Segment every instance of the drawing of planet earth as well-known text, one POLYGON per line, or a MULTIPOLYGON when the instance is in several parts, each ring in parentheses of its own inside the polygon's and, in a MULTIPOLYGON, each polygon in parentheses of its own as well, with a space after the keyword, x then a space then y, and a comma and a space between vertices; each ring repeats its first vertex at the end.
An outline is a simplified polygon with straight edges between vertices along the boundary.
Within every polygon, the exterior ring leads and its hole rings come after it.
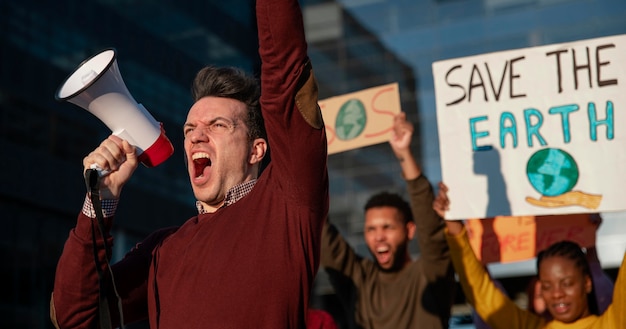
POLYGON ((340 140, 350 140, 359 136, 364 130, 367 123, 367 116, 365 107, 361 101, 357 99, 351 99, 342 105, 337 115, 335 124, 336 134, 340 140))
POLYGON ((567 192, 571 191, 577 182, 579 175, 578 167, 573 157, 565 151, 555 148, 547 148, 538 151, 532 155, 528 161, 526 171, 529 181, 535 190, 545 196, 558 196, 567 192))

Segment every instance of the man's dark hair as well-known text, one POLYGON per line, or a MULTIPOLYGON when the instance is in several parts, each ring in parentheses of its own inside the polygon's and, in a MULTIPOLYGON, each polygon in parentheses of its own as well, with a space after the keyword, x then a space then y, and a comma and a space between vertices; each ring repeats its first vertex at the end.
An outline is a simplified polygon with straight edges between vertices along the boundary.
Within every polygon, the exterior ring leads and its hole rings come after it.
POLYGON ((245 123, 248 128, 248 136, 251 141, 258 137, 267 140, 267 136, 259 103, 260 93, 259 81, 238 68, 230 67, 223 67, 207 66, 200 70, 193 81, 192 90, 192 96, 195 103, 201 98, 209 96, 235 99, 244 103, 248 110, 247 118, 245 118, 245 123))
POLYGON ((370 197, 370 198, 366 203, 364 207, 364 212, 371 208, 384 207, 392 207, 398 209, 403 216, 404 222, 405 224, 413 221, 413 217, 411 209, 409 203, 404 200, 400 195, 394 193, 386 192, 381 192, 370 197))

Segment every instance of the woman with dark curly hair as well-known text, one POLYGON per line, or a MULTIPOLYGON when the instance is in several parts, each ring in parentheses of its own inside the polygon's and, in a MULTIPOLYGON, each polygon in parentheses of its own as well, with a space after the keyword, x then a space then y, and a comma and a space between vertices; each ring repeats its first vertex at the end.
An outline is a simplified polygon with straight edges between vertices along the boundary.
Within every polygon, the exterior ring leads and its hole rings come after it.
MULTIPOLYGON (((626 284, 624 271, 620 271, 614 287, 613 301, 602 315, 597 315, 596 302, 589 302, 593 298, 593 284, 590 268, 585 255, 579 245, 570 241, 557 242, 540 253, 537 258, 537 271, 541 294, 552 320, 547 319, 531 311, 519 307, 496 287, 483 266, 476 257, 469 242, 467 232, 462 222, 457 220, 446 220, 446 236, 450 249, 454 266, 467 299, 482 319, 493 328, 523 329, 615 329, 626 328, 626 284)), ((449 207, 449 200, 447 196, 447 187, 440 182, 440 190, 433 204, 434 210, 442 216, 449 207)), ((626 253, 622 266, 626 263, 626 253)))

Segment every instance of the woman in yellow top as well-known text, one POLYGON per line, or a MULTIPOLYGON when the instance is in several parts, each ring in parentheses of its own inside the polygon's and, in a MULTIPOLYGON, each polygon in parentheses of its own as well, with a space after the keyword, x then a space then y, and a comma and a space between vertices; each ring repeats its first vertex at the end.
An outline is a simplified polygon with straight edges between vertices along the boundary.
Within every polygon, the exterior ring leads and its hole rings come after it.
MULTIPOLYGON (((580 247, 573 242, 558 242, 541 252, 537 258, 538 279, 541 286, 541 295, 553 320, 548 320, 532 312, 519 307, 496 287, 483 266, 476 257, 472 249, 464 226, 461 221, 447 220, 447 239, 450 249, 453 263, 466 298, 476 311, 492 328, 525 329, 626 329, 626 276, 624 268, 626 263, 626 253, 614 287, 613 302, 602 315, 596 315, 591 309, 594 305, 589 300, 593 287, 589 266, 580 247)), ((439 183, 440 190, 433 204, 434 209, 442 218, 449 205, 446 185, 439 183)))

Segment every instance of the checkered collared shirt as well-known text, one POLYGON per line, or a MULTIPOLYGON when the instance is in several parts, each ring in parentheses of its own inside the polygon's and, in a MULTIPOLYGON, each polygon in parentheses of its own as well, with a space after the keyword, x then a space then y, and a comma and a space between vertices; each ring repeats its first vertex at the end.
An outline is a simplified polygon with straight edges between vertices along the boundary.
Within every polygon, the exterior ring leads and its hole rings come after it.
MULTIPOLYGON (((220 208, 232 205, 239 200, 249 193, 253 188, 257 181, 258 180, 254 179, 253 180, 243 183, 234 186, 228 191, 223 204, 220 208)), ((203 214, 207 212, 202 206, 201 201, 196 201, 196 207, 199 214, 203 214)))
MULTIPOLYGON (((118 199, 105 199, 101 200, 101 204, 103 215, 106 218, 113 216, 115 214, 119 201, 118 199)), ((96 214, 89 193, 87 193, 82 209, 82 213, 88 217, 92 218, 96 218, 96 214)))
MULTIPOLYGON (((240 184, 233 187, 228 191, 223 204, 222 208, 233 204, 249 193, 252 189, 257 181, 256 179, 240 184)), ((101 201, 102 208, 104 217, 110 217, 115 214, 119 201, 118 199, 110 200, 106 199, 101 201)), ((87 193, 82 210, 83 214, 91 218, 96 218, 94 207, 88 194, 87 193)), ((200 215, 206 212, 199 201, 196 201, 196 206, 200 215)))

